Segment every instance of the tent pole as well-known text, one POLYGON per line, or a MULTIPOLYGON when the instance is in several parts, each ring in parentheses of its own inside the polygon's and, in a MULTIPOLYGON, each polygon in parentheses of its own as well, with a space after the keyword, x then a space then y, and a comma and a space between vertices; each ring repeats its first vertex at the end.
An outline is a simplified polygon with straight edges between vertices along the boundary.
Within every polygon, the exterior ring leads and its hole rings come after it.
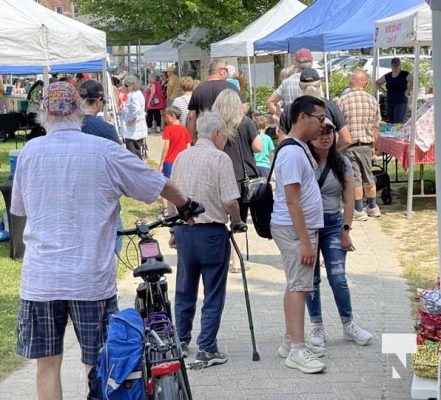
POLYGON ((415 152, 416 128, 416 121, 417 103, 418 97, 419 75, 420 49, 420 45, 417 41, 414 48, 415 60, 415 65, 413 75, 412 100, 411 111, 411 134, 410 139, 409 162, 408 180, 407 203, 407 210, 406 212, 407 218, 411 218, 412 214, 413 192, 413 179, 415 152))
POLYGON ((250 104, 250 108, 254 110, 253 107, 253 93, 252 80, 251 69, 250 56, 247 56, 248 72, 248 76, 249 82, 248 87, 249 85, 249 94, 250 104))
MULTIPOLYGON (((107 56, 105 55, 102 59, 102 72, 101 70, 102 76, 102 83, 104 90, 104 94, 106 98, 110 98, 109 88, 108 85, 107 68, 106 69, 107 61, 107 56)), ((107 107, 104 107, 104 120, 107 121, 108 110, 107 107)))
MULTIPOLYGON (((432 0, 430 4, 432 11, 432 48, 434 95, 434 118, 435 132, 441 132, 441 47, 441 0, 432 0)), ((435 162, 436 180, 436 187, 441 189, 441 136, 438 134, 435 135, 435 154, 436 158, 435 162)), ((438 226, 438 250, 441 254, 441 213, 437 212, 438 226)), ((436 201, 437 211, 441 210, 441 197, 439 189, 437 192, 436 201)), ((438 396, 436 397, 440 398, 440 381, 438 378, 438 396)), ((441 256, 439 259, 439 273, 441 276, 441 256)))
MULTIPOLYGON (((257 106, 257 98, 256 87, 254 87, 255 83, 256 80, 254 78, 253 85, 253 98, 254 110, 257 106)), ((256 57, 254 54, 253 59, 253 65, 254 77, 256 77, 256 57)))
POLYGON ((327 54, 324 50, 323 54, 324 56, 324 63, 325 67, 324 68, 325 80, 325 84, 326 98, 329 99, 329 86, 328 71, 328 67, 327 54))
POLYGON ((376 88, 376 83, 378 70, 379 50, 375 42, 374 46, 373 63, 372 78, 371 76, 372 82, 371 94, 378 100, 379 98, 379 94, 376 88))
POLYGON ((43 69, 43 79, 44 85, 43 92, 45 93, 47 92, 47 88, 49 84, 49 68, 46 64, 43 69))

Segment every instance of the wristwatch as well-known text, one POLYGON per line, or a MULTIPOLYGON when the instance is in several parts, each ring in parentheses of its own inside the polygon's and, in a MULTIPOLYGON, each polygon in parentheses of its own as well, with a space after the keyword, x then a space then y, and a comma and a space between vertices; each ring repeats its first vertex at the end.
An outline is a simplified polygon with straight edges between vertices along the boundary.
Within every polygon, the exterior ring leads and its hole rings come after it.
POLYGON ((350 225, 346 224, 344 224, 342 228, 343 228, 344 231, 350 231, 352 229, 350 225))

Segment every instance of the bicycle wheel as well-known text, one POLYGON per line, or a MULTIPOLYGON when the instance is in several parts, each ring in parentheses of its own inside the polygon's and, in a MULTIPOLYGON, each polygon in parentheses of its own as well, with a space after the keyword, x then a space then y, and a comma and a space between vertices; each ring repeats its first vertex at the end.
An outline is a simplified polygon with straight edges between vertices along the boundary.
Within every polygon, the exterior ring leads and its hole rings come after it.
POLYGON ((167 375, 164 375, 154 381, 155 400, 180 400, 179 391, 179 386, 176 378, 177 378, 175 374, 171 374, 167 375))

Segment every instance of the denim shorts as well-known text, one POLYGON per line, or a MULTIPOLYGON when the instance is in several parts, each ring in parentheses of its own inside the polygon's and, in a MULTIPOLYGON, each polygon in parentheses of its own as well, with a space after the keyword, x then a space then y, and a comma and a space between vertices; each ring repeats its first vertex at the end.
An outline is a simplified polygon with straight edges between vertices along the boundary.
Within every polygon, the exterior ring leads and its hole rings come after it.
POLYGON ((107 328, 110 316, 118 311, 117 302, 117 295, 111 298, 97 301, 58 300, 43 302, 38 302, 22 300, 19 309, 17 327, 17 335, 18 339, 17 354, 27 358, 40 358, 58 355, 63 353, 63 340, 69 316, 72 321, 77 338, 80 344, 83 363, 89 365, 96 364, 99 352, 107 337, 107 328))

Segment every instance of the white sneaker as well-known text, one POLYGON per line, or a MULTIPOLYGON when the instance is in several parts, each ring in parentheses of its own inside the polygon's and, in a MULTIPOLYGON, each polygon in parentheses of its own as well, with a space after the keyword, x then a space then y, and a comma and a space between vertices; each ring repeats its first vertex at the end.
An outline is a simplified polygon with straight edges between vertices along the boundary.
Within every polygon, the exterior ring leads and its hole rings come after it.
POLYGON ((371 333, 363 329, 356 324, 352 321, 343 325, 343 333, 344 339, 354 342, 361 346, 367 345, 369 343, 373 336, 371 333))
POLYGON ((314 346, 321 347, 325 347, 326 335, 325 330, 323 324, 313 324, 312 330, 309 333, 307 337, 307 342, 312 345, 314 346))
MULTIPOLYGON (((282 358, 287 358, 291 350, 291 344, 292 344, 291 340, 289 336, 285 336, 282 343, 281 344, 278 349, 278 356, 282 358)), ((307 348, 317 356, 315 357, 322 357, 326 355, 326 351, 325 347, 315 346, 314 345, 309 343, 305 343, 306 348, 307 348)))
POLYGON ((279 347, 278 349, 278 353, 279 357, 284 358, 286 359, 290 353, 292 341, 290 336, 289 335, 285 335, 282 343, 279 347))
POLYGON ((372 217, 376 218, 381 217, 381 212, 377 204, 374 208, 370 208, 368 207, 365 209, 368 216, 368 217, 372 217))
POLYGON ((298 369, 305 373, 317 373, 326 370, 326 365, 319 361, 316 355, 311 351, 307 348, 300 350, 296 350, 293 347, 285 361, 285 365, 290 368, 298 369))
POLYGON ((364 221, 368 220, 369 217, 366 211, 364 210, 360 211, 354 210, 353 215, 353 220, 356 221, 364 221))

